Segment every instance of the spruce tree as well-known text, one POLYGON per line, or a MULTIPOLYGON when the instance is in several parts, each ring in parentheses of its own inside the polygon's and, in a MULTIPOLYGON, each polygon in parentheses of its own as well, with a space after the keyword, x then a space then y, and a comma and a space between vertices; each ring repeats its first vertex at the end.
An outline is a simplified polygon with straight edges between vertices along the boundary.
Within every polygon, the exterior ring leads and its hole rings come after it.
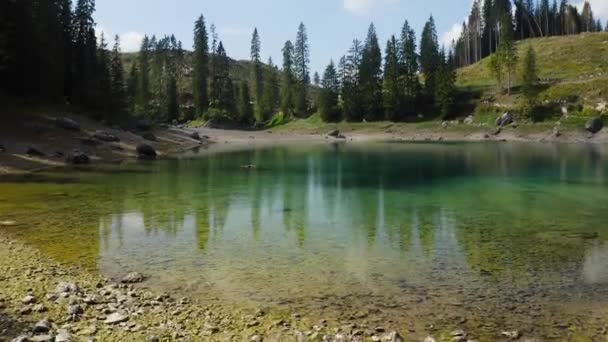
POLYGON ((371 121, 379 120, 383 119, 384 115, 382 104, 382 58, 375 27, 372 22, 369 28, 362 55, 359 73, 360 83, 362 94, 364 116, 366 120, 371 121))
POLYGON ((404 105, 403 97, 404 93, 401 87, 402 83, 401 80, 398 51, 398 44, 394 34, 387 43, 385 54, 383 95, 385 116, 388 120, 395 121, 400 121, 402 118, 402 112, 404 105))
POLYGON ((252 35, 250 53, 252 66, 250 83, 251 82, 254 106, 254 111, 256 120, 258 123, 265 122, 268 118, 268 113, 262 102, 262 97, 264 92, 263 77, 263 73, 261 59, 261 41, 256 27, 252 35))
POLYGON ((505 14, 502 18, 502 27, 500 41, 498 51, 499 57, 502 61, 501 62, 507 75, 507 94, 510 95, 511 91, 512 80, 517 64, 518 57, 516 48, 513 39, 513 33, 510 24, 510 15, 505 14))
POLYGON ((310 56, 308 38, 306 28, 304 24, 300 23, 297 34, 294 50, 294 70, 297 81, 296 86, 295 99, 295 111, 298 116, 305 117, 308 113, 308 87, 310 83, 309 66, 310 60, 310 56))
POLYGON ((253 124, 255 120, 250 93, 250 86, 245 82, 241 82, 239 88, 239 94, 238 99, 237 106, 239 117, 239 121, 242 125, 249 126, 253 124))
POLYGON ((315 71, 313 78, 313 84, 318 87, 319 87, 321 83, 321 79, 319 73, 315 71))
POLYGON ((105 113, 108 119, 110 112, 112 108, 112 104, 107 100, 112 98, 112 82, 110 70, 110 57, 107 48, 108 46, 103 32, 102 32, 99 45, 97 60, 98 64, 95 72, 97 83, 92 104, 93 104, 95 108, 102 109, 105 113))
POLYGON ((137 88, 138 92, 137 99, 138 107, 140 111, 147 115, 149 114, 149 106, 151 94, 150 89, 150 65, 151 51, 150 40, 148 36, 145 36, 142 42, 139 55, 139 84, 137 88))
POLYGON ((137 64, 137 61, 132 63, 132 64, 128 73, 126 84, 126 94, 128 106, 128 109, 131 114, 137 114, 137 103, 138 87, 140 83, 139 80, 139 72, 137 64))
POLYGON ((207 109, 209 104, 208 89, 209 67, 209 51, 208 36, 204 17, 202 14, 195 23, 194 34, 193 71, 193 88, 195 111, 196 116, 201 117, 207 109))
POLYGON ((341 81, 342 85, 341 93, 343 110, 344 116, 347 121, 356 122, 362 121, 364 117, 364 108, 361 94, 362 92, 360 81, 360 70, 362 62, 362 55, 363 47, 360 41, 355 39, 352 46, 349 50, 347 57, 346 55, 344 66, 342 72, 343 77, 341 81))
POLYGON ((455 87, 455 74, 451 60, 446 60, 445 51, 441 51, 439 58, 439 66, 435 75, 436 79, 435 82, 436 86, 435 93, 435 105, 439 111, 443 118, 445 118, 450 115, 454 103, 455 87))
POLYGON ((434 96, 435 90, 434 86, 435 74, 439 65, 439 48, 434 18, 431 16, 425 25, 422 33, 420 47, 420 64, 421 70, 424 76, 425 84, 425 89, 427 97, 431 98, 434 96))
POLYGON ((282 113, 287 117, 291 117, 294 113, 294 87, 296 79, 294 72, 294 48, 291 41, 287 41, 282 49, 283 57, 282 75, 281 79, 280 98, 281 103, 280 105, 282 113))
POLYGON ((533 107, 536 101, 537 96, 538 92, 538 72, 536 62, 536 55, 534 49, 530 44, 525 54, 524 58, 522 62, 521 73, 521 88, 522 94, 525 100, 525 106, 528 112, 533 107))
POLYGON ((124 114, 126 107, 126 98, 124 76, 124 71, 122 63, 120 48, 120 39, 117 34, 115 37, 115 42, 113 47, 110 67, 111 83, 111 88, 112 94, 111 99, 113 112, 117 114, 124 114))
POLYGON ((263 74, 263 91, 261 103, 262 110, 265 115, 265 121, 271 118, 275 113, 277 109, 279 102, 279 94, 280 90, 279 81, 277 77, 279 72, 275 65, 270 57, 267 64, 268 68, 267 72, 263 74))
POLYGON ((421 87, 418 75, 419 68, 418 61, 418 57, 416 49, 416 36, 414 31, 406 20, 402 29, 398 54, 399 58, 399 66, 400 70, 399 74, 403 91, 403 99, 404 101, 402 110, 406 116, 414 116, 416 113, 417 105, 420 100, 421 87))
POLYGON ((338 101, 340 92, 340 84, 337 71, 332 60, 325 70, 322 82, 322 87, 320 95, 319 107, 322 120, 326 122, 337 122, 341 120, 341 114, 338 101))

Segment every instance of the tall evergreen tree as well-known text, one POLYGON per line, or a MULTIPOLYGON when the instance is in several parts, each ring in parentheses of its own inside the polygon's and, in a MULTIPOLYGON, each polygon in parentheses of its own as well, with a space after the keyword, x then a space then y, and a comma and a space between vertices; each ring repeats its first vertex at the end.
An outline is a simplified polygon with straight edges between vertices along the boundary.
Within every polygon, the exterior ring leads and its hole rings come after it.
POLYGON ((239 94, 238 99, 237 106, 239 117, 239 122, 245 126, 249 126, 253 124, 255 120, 250 93, 250 86, 245 82, 241 82, 239 89, 239 94))
POLYGON ((401 86, 402 82, 400 82, 400 72, 398 50, 398 44, 394 34, 387 43, 385 54, 384 75, 384 91, 383 89, 385 116, 388 120, 395 121, 400 121, 402 118, 402 113, 404 105, 403 96, 405 94, 401 86))
POLYGON ((209 104, 208 91, 209 65, 209 51, 208 36, 204 17, 202 14, 195 23, 194 32, 193 73, 193 88, 195 111, 196 116, 202 116, 207 109, 209 104))
POLYGON ((234 89, 230 75, 230 61, 227 55, 222 42, 220 40, 217 47, 215 72, 212 76, 212 80, 210 90, 210 107, 216 110, 223 115, 229 117, 233 116, 236 109, 236 105, 234 99, 234 89))
POLYGON ((151 51, 150 40, 148 36, 145 36, 142 42, 139 55, 139 84, 137 88, 138 92, 137 99, 138 97, 138 109, 148 116, 149 106, 151 93, 150 88, 150 65, 151 51))
POLYGON ((310 59, 310 55, 308 37, 305 25, 300 23, 297 34, 294 50, 294 70, 297 81, 296 91, 294 101, 295 99, 295 111, 298 116, 303 117, 308 114, 308 87, 310 83, 309 67, 310 59))
POLYGON ((359 75, 362 94, 364 116, 366 120, 371 121, 383 119, 384 113, 382 103, 382 57, 374 24, 372 23, 369 28, 362 54, 359 75))
POLYGON ((536 55, 534 50, 532 46, 530 45, 527 50, 524 57, 522 65, 521 76, 521 85, 522 94, 525 100, 525 107, 529 110, 533 107, 537 97, 538 91, 538 74, 536 62, 536 55))
POLYGON ((435 91, 434 86, 435 74, 440 64, 439 57, 439 47, 434 18, 431 16, 425 25, 422 33, 420 47, 420 64, 421 70, 424 75, 426 95, 431 98, 434 96, 435 91))
POLYGON ((337 122, 341 120, 341 114, 338 101, 340 92, 340 82, 338 77, 338 73, 332 60, 325 70, 322 82, 322 88, 321 90, 319 106, 321 117, 325 122, 337 122))
POLYGON ((252 35, 250 53, 252 66, 250 84, 251 82, 254 105, 254 111, 257 123, 265 122, 268 118, 268 113, 262 102, 262 97, 264 92, 263 77, 263 73, 261 59, 261 43, 257 28, 255 28, 252 35))
POLYGON ((321 83, 321 79, 319 73, 315 71, 313 78, 313 84, 318 87, 321 83))
POLYGON ((267 121, 275 113, 279 104, 280 90, 280 86, 278 77, 279 71, 275 66, 271 58, 269 58, 267 65, 269 70, 264 74, 263 79, 264 84, 261 104, 267 121))
POLYGON ((294 47, 291 41, 287 41, 282 50, 283 56, 283 60, 281 84, 280 94, 281 102, 281 110, 284 116, 291 117, 294 113, 294 89, 296 78, 294 71, 294 47))
POLYGON ((98 75, 99 66, 97 62, 97 44, 94 30, 95 24, 93 17, 95 9, 95 0, 78 0, 75 9, 73 26, 74 38, 74 69, 73 90, 72 92, 75 102, 79 104, 92 105, 99 100, 99 90, 96 90, 96 82, 99 82, 100 77, 106 77, 98 75))
POLYGON ((111 88, 112 96, 111 94, 112 109, 115 114, 124 114, 127 107, 127 103, 125 90, 124 73, 121 56, 120 47, 120 39, 117 34, 115 37, 115 42, 113 48, 110 66, 111 84, 111 88))
POLYGON ((113 108, 111 104, 108 100, 112 95, 112 82, 110 70, 110 57, 107 48, 108 46, 103 32, 102 32, 99 45, 97 61, 98 63, 95 72, 97 84, 95 88, 94 97, 89 100, 92 100, 91 104, 97 108, 106 111, 106 118, 110 115, 109 111, 113 108))
POLYGON ((344 116, 347 121, 356 122, 363 120, 365 114, 361 93, 362 95, 360 72, 362 61, 363 46, 359 40, 355 39, 352 46, 349 50, 347 57, 346 55, 344 66, 342 72, 343 77, 341 81, 342 85, 341 93, 343 110, 344 116))
POLYGON ((140 83, 139 80, 139 72, 137 64, 137 61, 132 63, 132 64, 129 70, 126 83, 126 94, 128 106, 129 113, 133 114, 137 114, 137 102, 138 88, 140 83))
POLYGON ((407 116, 413 116, 416 111, 416 106, 419 101, 421 91, 421 87, 418 75, 419 68, 418 61, 418 56, 416 50, 416 36, 414 31, 406 20, 403 26, 400 39, 399 58, 400 76, 403 92, 404 106, 402 109, 407 116))
POLYGON ((435 76, 436 80, 435 81, 436 86, 435 91, 435 104, 440 113, 444 118, 450 115, 451 113, 454 102, 455 84, 455 73, 453 69, 453 65, 450 60, 446 60, 445 51, 441 51, 439 58, 439 66, 435 76))

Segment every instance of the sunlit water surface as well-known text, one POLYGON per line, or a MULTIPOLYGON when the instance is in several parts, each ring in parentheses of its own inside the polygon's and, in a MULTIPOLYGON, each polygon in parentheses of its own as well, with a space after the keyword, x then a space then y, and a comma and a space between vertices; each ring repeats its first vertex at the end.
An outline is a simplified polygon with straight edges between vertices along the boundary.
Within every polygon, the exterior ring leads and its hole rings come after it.
POLYGON ((608 318, 608 157, 603 147, 523 144, 422 144, 376 143, 363 145, 298 145, 248 149, 226 153, 199 152, 153 163, 135 163, 61 176, 0 183, 0 219, 18 221, 19 226, 3 228, 62 262, 77 263, 117 278, 132 270, 149 275, 147 286, 203 299, 212 299, 235 305, 251 305, 346 321, 359 319, 390 324, 422 333, 420 329, 463 327, 485 337, 506 329, 518 329, 540 338, 564 338, 568 336, 604 337, 608 318), (256 169, 244 170, 241 165, 256 165, 256 169))

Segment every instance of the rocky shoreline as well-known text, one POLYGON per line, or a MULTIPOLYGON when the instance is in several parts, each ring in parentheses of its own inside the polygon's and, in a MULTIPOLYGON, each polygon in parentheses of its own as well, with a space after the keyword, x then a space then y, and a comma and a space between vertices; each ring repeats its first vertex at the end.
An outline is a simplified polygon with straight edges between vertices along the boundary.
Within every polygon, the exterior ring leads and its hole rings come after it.
MULTIPOLYGON (((268 312, 262 309, 249 310, 241 309, 230 310, 217 304, 204 304, 168 293, 155 293, 141 285, 133 285, 144 280, 142 275, 133 273, 119 281, 109 280, 72 266, 58 264, 43 255, 38 251, 9 237, 0 235, 0 341, 53 341, 57 342, 76 341, 388 341, 404 341, 399 333, 380 327, 371 328, 349 324, 334 329, 325 319, 312 324, 298 315, 287 316, 268 312)), ((426 342, 434 341, 433 337, 427 337, 426 342)))

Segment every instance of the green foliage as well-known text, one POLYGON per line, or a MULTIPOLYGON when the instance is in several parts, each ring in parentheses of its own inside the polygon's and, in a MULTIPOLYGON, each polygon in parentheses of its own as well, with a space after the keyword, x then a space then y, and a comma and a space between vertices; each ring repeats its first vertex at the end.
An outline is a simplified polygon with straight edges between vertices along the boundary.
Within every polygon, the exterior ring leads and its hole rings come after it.
POLYGON ((269 116, 268 109, 264 106, 262 97, 264 93, 264 88, 261 58, 261 44, 258 32, 256 27, 252 35, 250 55, 251 55, 251 62, 252 66, 250 83, 252 88, 255 118, 257 123, 265 122, 268 116, 269 116))
POLYGON ((239 94, 238 98, 237 107, 239 115, 239 120, 241 124, 246 125, 252 125, 255 120, 250 93, 250 87, 247 82, 241 82, 239 89, 239 94))
POLYGON ((434 18, 431 16, 425 25, 421 35, 420 52, 420 67, 425 79, 425 89, 427 96, 432 97, 435 91, 434 86, 435 74, 439 66, 439 46, 434 18))
POLYGON ((234 98, 234 89, 230 75, 230 62, 225 50, 222 42, 220 41, 218 45, 217 52, 215 57, 216 61, 210 85, 210 109, 215 109, 214 114, 210 110, 206 117, 212 119, 215 114, 220 113, 223 118, 229 118, 234 120, 234 114, 236 110, 236 106, 234 98))
POLYGON ((297 34, 294 50, 294 70, 297 82, 294 88, 295 90, 295 94, 294 98, 295 104, 294 109, 296 114, 300 117, 304 117, 308 115, 308 87, 310 83, 309 67, 310 59, 310 55, 307 31, 304 24, 300 23, 297 34))
POLYGON ((296 79, 294 71, 294 45, 288 40, 285 44, 282 50, 283 56, 283 68, 281 77, 280 94, 280 102, 281 111, 288 117, 293 116, 295 110, 294 107, 294 94, 295 88, 294 86, 296 79))
POLYGON ((533 48, 530 46, 527 51, 525 56, 523 60, 523 64, 521 68, 521 91, 525 101, 525 105, 528 109, 534 106, 536 102, 538 94, 538 76, 536 64, 536 56, 533 48))
POLYGON ((115 35, 115 43, 113 48, 110 67, 111 87, 111 97, 112 115, 120 115, 124 114, 127 106, 126 92, 124 78, 124 71, 120 51, 120 43, 119 36, 115 35))
POLYGON ((402 112, 404 104, 404 97, 405 93, 401 87, 399 61, 397 41, 394 34, 387 43, 385 55, 384 78, 384 85, 383 98, 385 114, 386 118, 392 121, 400 121, 402 118, 402 112))
POLYGON ((364 116, 363 102, 362 101, 360 81, 360 71, 363 48, 360 41, 355 39, 352 46, 349 51, 347 56, 341 60, 339 68, 339 73, 341 77, 342 89, 341 95, 342 101, 342 110, 347 121, 356 122, 362 121, 364 116))
POLYGON ((413 117, 416 113, 417 105, 420 100, 421 91, 421 87, 418 75, 419 68, 416 47, 416 36, 414 31, 406 20, 403 26, 400 39, 398 52, 400 73, 399 74, 403 91, 403 101, 402 116, 409 117, 413 117))
POLYGON ((444 118, 450 115, 454 104, 455 88, 455 73, 452 67, 451 61, 446 61, 444 51, 440 55, 440 62, 439 67, 435 75, 436 78, 435 83, 436 87, 435 92, 435 104, 441 114, 444 118))
POLYGON ((202 14, 195 23, 194 34, 193 72, 194 73, 193 82, 193 90, 195 110, 197 116, 202 116, 209 104, 208 91, 209 65, 209 55, 208 36, 205 21, 202 14))
POLYGON ((321 118, 326 122, 336 122, 342 119, 338 101, 340 90, 340 84, 336 68, 332 60, 325 70, 322 82, 322 86, 319 106, 321 118))
POLYGON ((361 91, 363 111, 365 119, 371 121, 381 120, 383 118, 382 95, 382 59, 381 52, 375 28, 372 22, 369 28, 361 58, 361 62, 359 70, 359 76, 361 91))

